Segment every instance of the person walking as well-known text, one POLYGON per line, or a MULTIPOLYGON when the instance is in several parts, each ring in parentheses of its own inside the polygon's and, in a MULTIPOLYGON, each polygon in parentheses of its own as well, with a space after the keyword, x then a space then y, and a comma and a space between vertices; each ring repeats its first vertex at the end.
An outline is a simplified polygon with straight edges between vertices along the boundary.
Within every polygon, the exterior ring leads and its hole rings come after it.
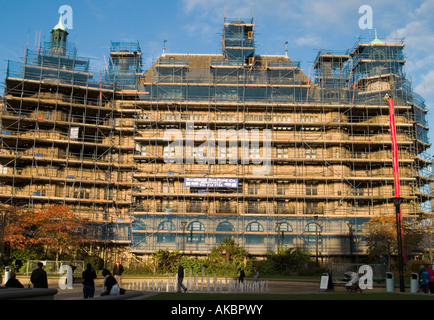
POLYGON ((253 281, 256 283, 258 281, 259 273, 255 267, 253 277, 253 281))
POLYGON ((430 279, 430 275, 423 265, 420 266, 420 271, 418 275, 419 283, 419 289, 418 293, 428 293, 428 284, 430 279))
POLYGON ((93 269, 91 264, 89 263, 88 263, 85 270, 82 272, 83 282, 83 295, 84 299, 91 298, 95 297, 94 296, 95 290, 95 284, 94 279, 98 278, 97 277, 95 270, 93 269))
POLYGON ((239 280, 238 278, 239 282, 239 283, 243 283, 245 275, 245 273, 242 267, 240 270, 239 280))
POLYGON ((124 271, 124 269, 122 265, 119 260, 117 260, 115 266, 113 268, 113 275, 120 286, 122 283, 122 275, 124 271))
POLYGON ((48 288, 48 283, 47 274, 45 270, 43 270, 43 263, 38 261, 37 265, 38 267, 34 270, 32 272, 30 280, 34 287, 35 288, 48 288))
POLYGON ((182 292, 181 291, 182 288, 186 293, 187 289, 183 284, 184 273, 184 269, 181 263, 179 261, 178 264, 178 293, 182 292))

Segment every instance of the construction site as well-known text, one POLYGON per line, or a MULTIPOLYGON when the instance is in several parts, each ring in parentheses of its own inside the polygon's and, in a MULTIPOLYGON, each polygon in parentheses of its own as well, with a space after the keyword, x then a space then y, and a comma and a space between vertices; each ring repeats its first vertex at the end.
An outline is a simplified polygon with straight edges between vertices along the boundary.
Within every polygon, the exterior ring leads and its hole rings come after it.
POLYGON ((404 219, 418 219, 432 216, 431 199, 433 178, 425 100, 415 93, 404 69, 405 57, 403 40, 389 43, 376 38, 364 42, 361 38, 348 50, 319 50, 308 75, 303 72, 299 62, 290 59, 287 52, 281 55, 256 54, 254 19, 225 18, 223 22, 221 54, 177 54, 164 52, 148 70, 143 70, 141 44, 112 42, 106 69, 96 73, 91 71, 90 59, 78 56, 75 45, 67 42, 68 33, 61 21, 51 31, 51 40, 34 50, 27 49, 21 62, 9 61, 0 113, 0 201, 6 205, 41 209, 53 204, 65 204, 76 214, 89 219, 94 237, 127 253, 147 255, 161 249, 178 250, 189 255, 205 255, 224 238, 232 238, 252 255, 260 256, 280 248, 300 248, 322 258, 362 255, 367 254, 362 225, 376 215, 395 215, 395 195, 389 108, 384 96, 394 97, 401 208, 404 219))

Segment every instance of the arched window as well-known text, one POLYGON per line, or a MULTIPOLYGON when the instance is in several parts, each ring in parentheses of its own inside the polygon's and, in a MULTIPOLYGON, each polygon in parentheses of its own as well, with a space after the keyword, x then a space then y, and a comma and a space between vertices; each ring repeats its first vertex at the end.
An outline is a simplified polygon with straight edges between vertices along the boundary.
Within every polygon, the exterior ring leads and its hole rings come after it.
POLYGON ((305 227, 305 232, 307 232, 305 236, 305 241, 306 241, 311 244, 322 243, 322 238, 321 236, 322 228, 319 224, 315 222, 310 222, 312 223, 308 223, 305 227))
POLYGON ((233 225, 229 222, 227 221, 226 221, 219 223, 219 224, 216 229, 216 231, 233 231, 234 229, 233 225))
POLYGON ((288 236, 287 234, 294 231, 290 224, 286 222, 281 222, 280 227, 276 224, 275 230, 276 234, 275 241, 280 244, 283 245, 287 245, 292 244, 292 242, 294 238, 294 236, 288 236))
MULTIPOLYGON (((162 243, 175 242, 175 237, 176 237, 175 233, 168 233, 160 232, 157 235, 157 241, 158 243, 162 243)), ((158 231, 174 231, 176 230, 174 224, 170 221, 165 221, 161 223, 160 223, 158 227, 158 231)))
MULTIPOLYGON (((217 232, 233 232, 234 230, 233 224, 227 221, 225 221, 220 223, 219 223, 216 229, 217 232)), ((215 237, 216 238, 216 242, 217 244, 221 243, 224 238, 231 238, 232 236, 231 234, 221 233, 217 233, 215 237)))
MULTIPOLYGON (((263 244, 264 242, 264 235, 256 234, 246 234, 246 243, 249 244, 263 244)), ((252 222, 247 225, 246 230, 248 232, 256 233, 259 232, 263 232, 264 230, 263 225, 258 222, 252 222)))
POLYGON ((134 220, 132 223, 132 229, 133 231, 140 230, 147 230, 147 227, 142 221, 138 220, 134 220))
MULTIPOLYGON (((280 226, 280 232, 291 232, 293 231, 292 227, 289 223, 285 222, 282 222, 280 226)), ((276 225, 275 231, 277 232, 279 231, 279 227, 276 225)))
POLYGON ((306 224, 305 231, 308 232, 322 232, 322 228, 321 227, 318 223, 313 222, 306 224))
POLYGON ((197 221, 195 221, 190 223, 187 227, 188 234, 187 237, 187 241, 190 242, 204 242, 205 240, 205 234, 203 233, 205 230, 204 226, 201 222, 197 221))
POLYGON ((250 222, 246 228, 246 231, 249 232, 263 232, 264 230, 263 226, 258 222, 250 222))

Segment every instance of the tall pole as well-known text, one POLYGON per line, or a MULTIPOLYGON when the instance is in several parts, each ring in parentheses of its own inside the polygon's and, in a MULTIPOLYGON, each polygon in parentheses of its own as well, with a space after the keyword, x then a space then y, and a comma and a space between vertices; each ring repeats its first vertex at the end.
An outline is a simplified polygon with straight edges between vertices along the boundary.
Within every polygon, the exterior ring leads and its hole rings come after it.
POLYGON ((277 253, 281 252, 280 251, 280 245, 281 247, 280 240, 280 236, 281 224, 283 223, 279 222, 276 222, 277 230, 277 253))
POLYGON ((186 235, 185 232, 186 224, 187 222, 185 221, 183 221, 181 222, 183 231, 182 240, 182 251, 184 255, 185 253, 185 239, 186 235))
POLYGON ((397 242, 398 249, 399 269, 400 291, 403 292, 405 291, 403 271, 404 265, 407 261, 407 255, 406 248, 404 242, 404 235, 402 222, 401 203, 403 199, 400 196, 399 172, 398 159, 398 154, 396 133, 395 120, 394 102, 392 97, 386 94, 385 99, 388 103, 389 109, 389 113, 390 127, 392 143, 392 155, 394 175, 395 194, 395 198, 391 200, 393 200, 395 207, 396 222, 397 242))
POLYGON ((315 223, 315 227, 316 245, 316 263, 318 266, 319 262, 319 231, 318 220, 318 216, 314 216, 315 223))

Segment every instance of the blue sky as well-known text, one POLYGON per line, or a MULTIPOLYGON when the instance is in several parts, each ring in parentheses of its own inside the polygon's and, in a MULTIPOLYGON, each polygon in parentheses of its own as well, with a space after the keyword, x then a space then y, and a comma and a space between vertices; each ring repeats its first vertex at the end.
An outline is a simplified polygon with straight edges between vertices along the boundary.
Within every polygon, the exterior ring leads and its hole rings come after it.
MULTIPOLYGON (((286 41, 288 44, 288 54, 291 59, 302 62, 303 70, 307 73, 319 49, 351 49, 359 36, 368 40, 373 38, 375 28, 380 39, 404 39, 406 46, 405 50, 407 57, 406 72, 416 91, 425 98, 430 111, 428 119, 432 123, 434 119, 431 109, 434 105, 434 34, 434 0, 409 1, 399 0, 318 0, 304 1, 282 0, 162 0, 158 1, 118 0, 35 0, 9 1, 1 0, 0 13, 0 82, 4 81, 6 60, 20 60, 26 47, 34 48, 37 33, 41 32, 41 40, 49 41, 51 29, 57 24, 59 16, 58 12, 61 5, 69 5, 73 10, 73 27, 70 31, 69 41, 76 42, 79 55, 92 58, 94 70, 98 71, 104 67, 104 56, 108 56, 111 41, 139 41, 142 47, 145 70, 161 55, 165 39, 167 53, 220 53, 223 17, 234 18, 254 18, 255 26, 256 54, 284 54, 286 41), (373 29, 361 29, 358 22, 363 15, 358 8, 368 4, 372 9, 373 29)), ((434 126, 430 132, 430 141, 434 142, 434 126)))

